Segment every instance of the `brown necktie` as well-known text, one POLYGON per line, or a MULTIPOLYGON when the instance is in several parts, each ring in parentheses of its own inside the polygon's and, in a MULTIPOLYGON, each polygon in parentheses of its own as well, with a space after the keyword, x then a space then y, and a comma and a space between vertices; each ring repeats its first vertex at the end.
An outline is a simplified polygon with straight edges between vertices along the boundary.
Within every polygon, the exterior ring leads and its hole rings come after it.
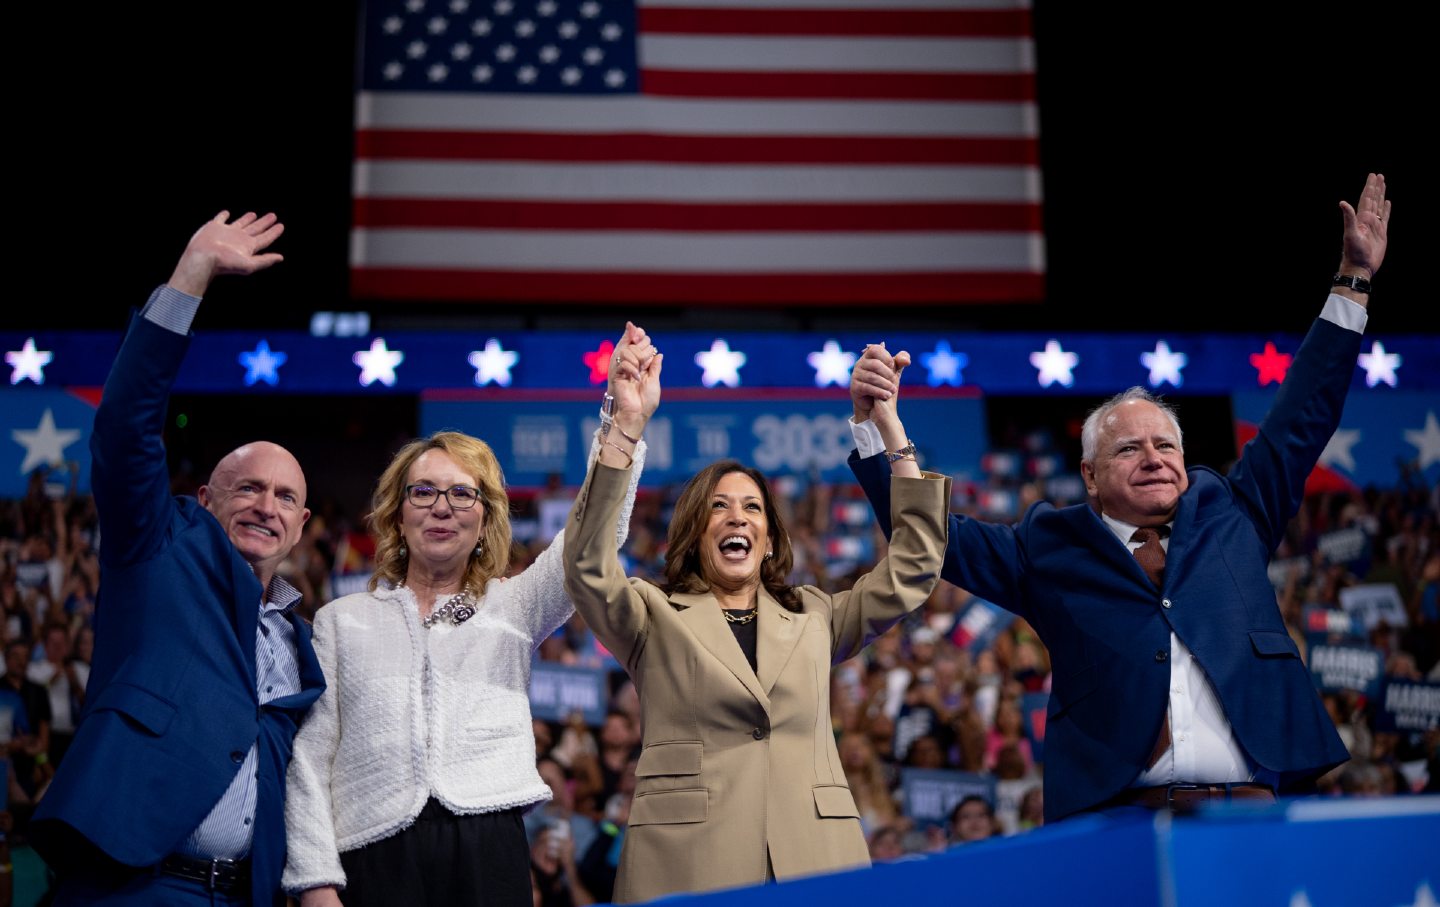
POLYGON ((1140 566, 1157 589, 1162 588, 1166 554, 1160 542, 1161 536, 1158 530, 1151 528, 1136 529, 1130 541, 1143 543, 1133 553, 1140 566))
MULTIPOLYGON (((1166 553, 1160 542, 1161 537, 1160 532, 1153 528, 1136 529, 1130 540, 1142 543, 1134 552, 1134 556, 1144 572, 1157 589, 1162 588, 1166 553)), ((1152 767, 1171 745, 1171 735, 1167 708, 1166 717, 1161 727, 1147 766, 1152 767)))

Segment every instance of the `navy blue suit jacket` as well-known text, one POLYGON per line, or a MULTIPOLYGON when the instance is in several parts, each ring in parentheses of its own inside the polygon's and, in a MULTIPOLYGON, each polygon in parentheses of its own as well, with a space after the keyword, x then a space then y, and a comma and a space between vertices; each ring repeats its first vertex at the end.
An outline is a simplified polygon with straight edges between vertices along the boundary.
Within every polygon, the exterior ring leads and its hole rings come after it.
MULTIPOLYGON (((1013 528, 952 515, 942 578, 1025 617, 1049 648, 1053 670, 1045 746, 1045 813, 1050 821, 1101 805, 1127 787, 1146 766, 1168 708, 1170 631, 1174 631, 1199 661, 1212 682, 1237 739, 1251 759, 1286 785, 1314 777, 1348 758, 1280 614, 1266 568, 1302 498, 1305 480, 1337 425, 1358 353, 1361 335, 1321 319, 1312 327, 1268 416, 1227 476, 1204 467, 1192 469, 1173 524, 1162 591, 1156 591, 1134 558, 1088 504, 1057 509, 1039 502, 1013 528)), ((851 465, 888 535, 888 468, 882 455, 861 460, 852 452, 851 465)))
POLYGON ((117 862, 139 867, 152 865, 181 845, 227 790, 251 744, 258 744, 258 796, 251 856, 254 905, 284 903, 278 887, 285 856, 283 809, 285 776, 294 734, 303 715, 325 686, 306 623, 292 613, 303 692, 260 705, 256 690, 255 644, 262 586, 219 522, 192 497, 172 497, 162 434, 169 394, 190 340, 137 316, 132 323, 107 381, 92 434, 93 485, 101 527, 101 590, 95 618, 96 644, 85 709, 69 754, 36 812, 32 834, 43 857, 63 872, 94 846, 117 862))

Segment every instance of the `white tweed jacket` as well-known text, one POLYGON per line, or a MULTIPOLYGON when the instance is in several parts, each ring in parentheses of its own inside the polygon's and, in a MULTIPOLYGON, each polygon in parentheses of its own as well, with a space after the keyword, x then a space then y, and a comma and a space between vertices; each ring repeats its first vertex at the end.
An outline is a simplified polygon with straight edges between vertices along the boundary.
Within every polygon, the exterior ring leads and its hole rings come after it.
MULTIPOLYGON (((489 582, 472 618, 456 627, 446 622, 424 629, 415 598, 408 588, 384 588, 339 598, 318 610, 314 625, 314 645, 328 685, 298 732, 288 774, 286 800, 287 863, 281 883, 289 894, 324 885, 346 885, 339 854, 391 836, 412 823, 432 795, 456 814, 495 811, 547 801, 552 794, 537 773, 528 694, 533 650, 574 613, 563 587, 563 532, 522 574, 489 582)), ((625 541, 644 450, 640 445, 628 495, 617 524, 617 546, 625 541)))

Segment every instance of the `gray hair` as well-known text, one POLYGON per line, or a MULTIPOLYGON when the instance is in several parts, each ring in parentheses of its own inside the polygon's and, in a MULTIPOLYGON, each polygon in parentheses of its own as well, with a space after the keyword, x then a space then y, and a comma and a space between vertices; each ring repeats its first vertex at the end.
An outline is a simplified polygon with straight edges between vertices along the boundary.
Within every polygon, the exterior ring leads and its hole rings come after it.
POLYGON ((1176 412, 1170 405, 1140 386, 1132 387, 1112 397, 1091 411, 1083 424, 1081 435, 1082 449, 1082 461, 1094 462, 1100 426, 1103 420, 1114 410, 1121 405, 1133 401, 1143 401, 1154 405, 1168 418, 1175 430, 1177 443, 1183 448, 1183 434, 1176 412))

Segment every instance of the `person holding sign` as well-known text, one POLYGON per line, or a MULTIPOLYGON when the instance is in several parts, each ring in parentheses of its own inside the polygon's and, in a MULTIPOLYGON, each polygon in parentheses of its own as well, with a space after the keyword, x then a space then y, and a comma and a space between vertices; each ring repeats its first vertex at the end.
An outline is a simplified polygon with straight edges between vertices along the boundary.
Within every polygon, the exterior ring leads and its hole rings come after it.
MULTIPOLYGON (((1383 176, 1370 174, 1356 207, 1341 201, 1344 224, 1341 264, 1322 312, 1297 353, 1267 418, 1228 475, 1185 465, 1180 425, 1173 411, 1141 388, 1132 388, 1100 406, 1083 424, 1081 468, 1091 502, 1063 509, 1039 502, 1013 528, 952 515, 943 578, 1021 615, 1036 629, 1051 654, 1054 669, 1045 744, 1045 814, 1048 822, 1086 811, 1139 807, 1185 809, 1211 800, 1273 799, 1276 791, 1305 783, 1348 758, 1279 612, 1265 568, 1303 498, 1305 480, 1337 426, 1355 368, 1373 278, 1385 255, 1390 209, 1383 176)), ((872 346, 853 369, 851 386, 857 447, 850 464, 887 531, 890 499, 873 408, 898 390, 898 376, 884 347, 872 346)))
POLYGON ((616 884, 617 903, 783 879, 869 864, 866 843, 830 725, 830 665, 849 658, 925 600, 938 580, 950 484, 941 476, 922 477, 892 400, 874 407, 876 423, 890 452, 896 533, 888 555, 850 591, 831 595, 811 586, 791 586, 792 546, 762 473, 731 460, 712 463, 690 481, 677 502, 669 530, 663 585, 625 577, 610 533, 632 472, 630 454, 660 396, 661 356, 648 361, 627 350, 613 424, 566 526, 566 586, 583 618, 632 676, 640 698, 645 736, 616 884))
MULTIPOLYGON (((531 904, 530 855, 521 815, 526 807, 550 798, 551 792, 537 772, 528 691, 533 651, 574 612, 563 586, 559 539, 518 576, 506 579, 511 553, 510 507, 499 464, 484 441, 451 430, 406 444, 385 470, 374 491, 370 523, 377 540, 377 566, 368 592, 344 597, 318 610, 314 630, 315 648, 329 685, 297 736, 286 805, 289 852, 282 884, 307 907, 342 903, 348 907, 403 904, 484 904, 490 907, 518 907, 531 904)), ((626 454, 636 461, 628 481, 619 491, 606 538, 612 554, 625 537, 644 451, 643 443, 626 454)), ((618 348, 621 354, 654 355, 644 331, 629 324, 618 348)))

